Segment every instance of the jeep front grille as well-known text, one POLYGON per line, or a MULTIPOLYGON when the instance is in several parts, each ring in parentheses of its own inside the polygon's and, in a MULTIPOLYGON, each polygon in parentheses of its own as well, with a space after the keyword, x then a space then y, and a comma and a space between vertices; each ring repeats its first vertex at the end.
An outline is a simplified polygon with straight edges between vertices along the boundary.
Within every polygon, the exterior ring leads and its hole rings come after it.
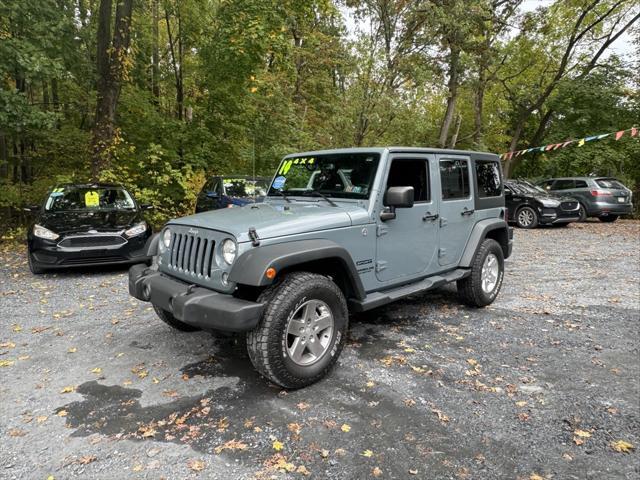
POLYGON ((212 271, 216 268, 215 261, 215 240, 187 233, 182 233, 174 232, 172 235, 169 254, 169 266, 183 273, 208 278, 212 276, 212 271))

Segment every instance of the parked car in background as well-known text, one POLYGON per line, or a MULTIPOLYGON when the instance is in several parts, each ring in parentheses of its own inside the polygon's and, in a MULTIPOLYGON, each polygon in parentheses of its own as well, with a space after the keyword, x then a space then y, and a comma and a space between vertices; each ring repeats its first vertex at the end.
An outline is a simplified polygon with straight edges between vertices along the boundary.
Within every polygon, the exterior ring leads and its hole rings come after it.
POLYGON ((271 178, 234 175, 228 176, 214 176, 206 182, 197 198, 196 207, 196 213, 212 210, 242 206, 251 203, 261 202, 264 200, 271 178))
POLYGON ((623 215, 631 214, 633 210, 631 190, 624 186, 619 180, 609 177, 566 177, 547 179, 537 184, 549 193, 569 195, 576 198, 580 203, 580 216, 582 221, 589 217, 597 217, 604 222, 613 222, 623 215))
POLYGON ((542 189, 526 181, 508 180, 505 184, 505 201, 508 211, 508 221, 515 224, 521 228, 534 228, 540 225, 550 225, 565 226, 580 219, 580 205, 577 199, 570 197, 553 195, 546 192, 542 189))
POLYGON ((28 259, 30 270, 35 274, 43 273, 46 269, 103 264, 122 264, 147 262, 146 243, 153 231, 143 217, 143 211, 152 208, 147 205, 139 205, 124 187, 117 185, 95 183, 97 184, 67 184, 55 187, 48 195, 43 205, 25 208, 37 214, 27 233, 28 259))

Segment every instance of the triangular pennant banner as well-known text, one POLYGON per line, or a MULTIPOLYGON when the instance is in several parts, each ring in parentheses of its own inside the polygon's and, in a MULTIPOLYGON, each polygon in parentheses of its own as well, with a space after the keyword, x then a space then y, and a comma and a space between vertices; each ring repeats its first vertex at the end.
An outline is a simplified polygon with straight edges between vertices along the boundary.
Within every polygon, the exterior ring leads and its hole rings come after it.
POLYGON ((579 148, 580 147, 584 145, 585 143, 585 139, 583 138, 584 139, 580 139, 578 143, 579 148))
POLYGON ((564 148, 570 144, 574 142, 572 141, 566 141, 568 142, 564 142, 562 145, 562 148, 564 148))
POLYGON ((634 127, 632 127, 631 130, 631 137, 635 137, 637 133, 637 129, 634 127))
POLYGON ((620 130, 622 131, 618 131, 615 135, 615 139, 616 141, 618 140, 624 135, 625 131, 626 130, 620 130))
POLYGON ((596 139, 599 140, 600 140, 609 136, 611 134, 609 133, 605 134, 598 135, 596 139))

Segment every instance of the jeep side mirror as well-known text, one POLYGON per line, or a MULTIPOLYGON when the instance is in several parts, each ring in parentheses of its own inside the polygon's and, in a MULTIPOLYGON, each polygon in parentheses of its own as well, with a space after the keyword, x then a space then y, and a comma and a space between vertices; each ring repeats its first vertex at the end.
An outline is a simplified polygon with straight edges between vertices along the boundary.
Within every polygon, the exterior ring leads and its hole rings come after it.
POLYGON ((400 187, 390 187, 385 194, 383 203, 385 207, 389 207, 385 211, 381 212, 380 217, 382 221, 392 220, 396 218, 395 208, 411 208, 414 204, 414 188, 410 186, 402 186, 400 187))
POLYGON ((29 205, 23 207, 23 210, 27 212, 32 212, 32 213, 36 212, 40 210, 40 206, 36 205, 29 205))
POLYGON ((206 193, 206 197, 213 199, 217 199, 219 196, 217 192, 213 191, 210 191, 206 193))
POLYGON ((154 207, 153 205, 149 204, 141 204, 140 207, 141 210, 144 211, 152 210, 154 207))

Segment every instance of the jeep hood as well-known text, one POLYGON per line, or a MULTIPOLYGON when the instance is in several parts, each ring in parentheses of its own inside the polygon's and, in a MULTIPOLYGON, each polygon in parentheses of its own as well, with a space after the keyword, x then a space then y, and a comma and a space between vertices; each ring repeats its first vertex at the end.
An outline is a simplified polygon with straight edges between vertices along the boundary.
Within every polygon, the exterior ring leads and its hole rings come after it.
POLYGON ((362 223, 366 213, 364 208, 355 204, 343 204, 338 207, 334 207, 305 202, 283 204, 259 203, 236 208, 230 208, 210 211, 172 220, 168 224, 180 225, 226 232, 235 236, 238 242, 250 241, 248 234, 249 228, 255 228, 259 238, 264 239, 349 226, 362 223))

